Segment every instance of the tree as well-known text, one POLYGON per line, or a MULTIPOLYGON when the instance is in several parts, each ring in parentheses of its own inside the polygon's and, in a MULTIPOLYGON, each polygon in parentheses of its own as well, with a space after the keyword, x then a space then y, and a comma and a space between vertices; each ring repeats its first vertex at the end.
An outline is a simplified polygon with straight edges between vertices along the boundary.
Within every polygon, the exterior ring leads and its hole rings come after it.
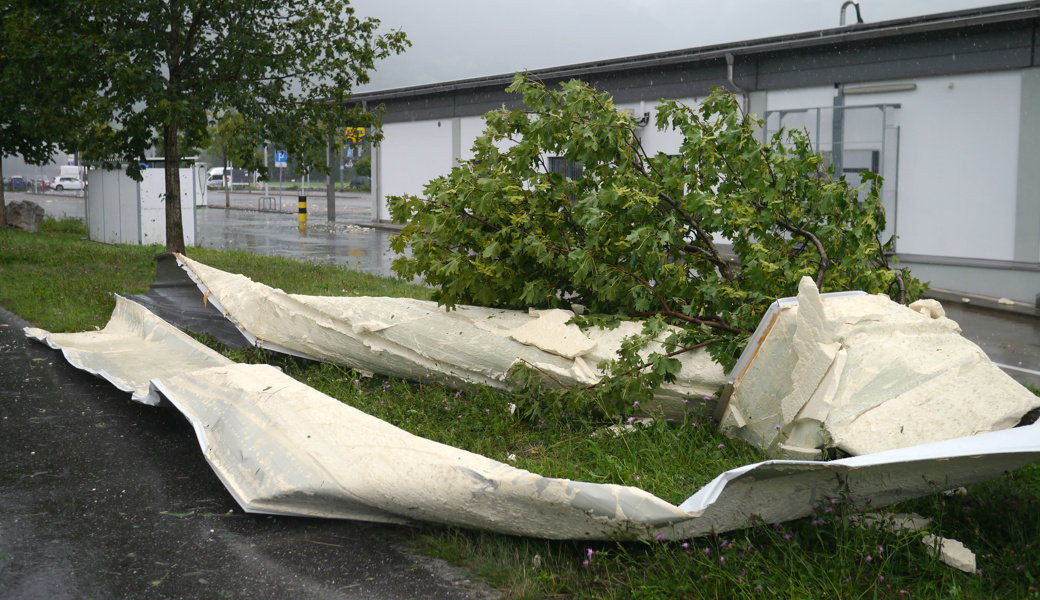
POLYGON ((615 391, 629 403, 670 378, 679 366, 672 356, 704 345, 726 368, 732 366, 769 305, 778 297, 794 296, 800 279, 810 275, 822 291, 858 290, 892 293, 902 302, 920 293, 923 287, 906 273, 888 268, 892 241, 881 241, 886 216, 879 198, 880 178, 867 174, 868 188, 865 200, 843 180, 834 180, 802 131, 783 131, 764 143, 755 138, 757 121, 741 114, 734 97, 719 89, 696 108, 665 100, 657 108, 656 127, 677 130, 683 137, 676 154, 650 154, 642 147, 634 118, 615 109, 610 97, 574 80, 553 91, 519 73, 508 90, 522 95, 526 110, 498 110, 485 115, 486 131, 473 143, 474 158, 425 185, 425 198, 405 196, 390 199, 392 220, 405 226, 392 244, 396 251, 412 250, 394 261, 393 269, 406 280, 419 275, 436 288, 433 298, 443 305, 469 304, 513 308, 583 305, 595 316, 580 322, 608 324, 616 319, 646 319, 644 337, 630 341, 623 356, 608 370, 637 377, 614 378, 615 391), (638 353, 650 338, 665 336, 673 352, 644 359, 638 353), (582 166, 578 169, 559 169, 559 160, 582 166), (668 335, 667 324, 680 328, 668 335))
POLYGON ((355 172, 360 176, 371 176, 372 169, 370 156, 367 156, 355 162, 354 166, 355 172))
MULTIPOLYGON (((140 177, 139 161, 157 140, 165 157, 167 250, 184 252, 178 171, 184 147, 197 148, 204 143, 208 126, 223 116, 223 111, 235 111, 251 126, 255 147, 267 142, 277 143, 297 156, 314 139, 327 140, 331 123, 374 123, 375 115, 349 103, 351 88, 366 81, 375 61, 401 51, 409 44, 402 31, 377 34, 379 20, 358 17, 347 0, 251 0, 244 2, 201 0, 130 0, 122 3, 105 0, 69 0, 80 6, 82 19, 96 27, 97 61, 104 69, 106 83, 98 90, 93 104, 114 126, 91 129, 85 143, 94 159, 128 161, 130 176, 140 177)), ((324 163, 312 167, 326 170, 324 163)))
MULTIPOLYGON (((209 128, 210 145, 209 152, 220 155, 223 169, 226 178, 233 161, 246 169, 255 170, 263 166, 262 152, 257 146, 253 145, 255 139, 262 136, 258 132, 255 124, 246 123, 240 113, 232 111, 223 111, 221 118, 209 128)), ((231 185, 225 185, 225 207, 230 207, 230 199, 231 185)))
MULTIPOLYGON (((73 68, 90 49, 90 44, 86 43, 78 16, 69 10, 66 2, 9 0, 0 4, 0 158, 19 154, 29 164, 46 164, 60 147, 67 151, 74 150, 77 143, 76 134, 89 124, 90 116, 86 102, 90 95, 91 83, 96 82, 96 72, 88 62, 80 68, 73 68), (75 34, 69 37, 53 38, 46 34, 54 26, 75 34)), ((0 228, 7 225, 4 191, 0 185, 0 228)))

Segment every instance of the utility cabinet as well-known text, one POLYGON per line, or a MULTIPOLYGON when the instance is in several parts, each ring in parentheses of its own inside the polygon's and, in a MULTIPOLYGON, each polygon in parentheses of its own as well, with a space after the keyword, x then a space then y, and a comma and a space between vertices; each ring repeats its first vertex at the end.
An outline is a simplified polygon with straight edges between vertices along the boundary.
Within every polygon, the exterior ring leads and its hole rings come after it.
MULTIPOLYGON (((143 180, 139 182, 133 180, 122 170, 93 169, 89 172, 86 206, 86 221, 89 240, 117 244, 166 245, 165 200, 165 170, 149 168, 142 171, 143 180)), ((185 246, 194 246, 196 238, 196 205, 205 203, 205 165, 179 168, 181 195, 180 200, 185 246)))

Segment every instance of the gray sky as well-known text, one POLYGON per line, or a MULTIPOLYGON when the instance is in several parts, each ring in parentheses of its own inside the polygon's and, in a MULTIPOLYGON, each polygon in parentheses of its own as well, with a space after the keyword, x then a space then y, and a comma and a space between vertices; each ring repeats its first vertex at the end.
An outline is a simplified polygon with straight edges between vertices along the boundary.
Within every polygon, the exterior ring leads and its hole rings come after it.
MULTIPOLYGON (((505 0, 351 0, 359 15, 379 18, 384 28, 404 29, 413 45, 404 54, 378 63, 370 84, 358 90, 375 90, 499 74, 657 52, 690 48, 838 27, 842 0, 527 0, 520 2, 505 0)), ((860 0, 864 21, 873 22, 1006 3, 998 0, 860 0)), ((849 6, 846 23, 855 23, 855 10, 849 6)))

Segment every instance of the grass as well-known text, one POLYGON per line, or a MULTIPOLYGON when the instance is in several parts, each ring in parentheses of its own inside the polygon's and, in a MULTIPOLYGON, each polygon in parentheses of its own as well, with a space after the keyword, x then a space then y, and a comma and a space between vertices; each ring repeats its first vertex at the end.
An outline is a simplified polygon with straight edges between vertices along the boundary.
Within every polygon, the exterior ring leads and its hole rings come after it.
MULTIPOLYGON (((894 534, 885 527, 867 526, 855 518, 848 498, 821 499, 810 518, 782 524, 754 523, 743 531, 677 542, 641 543, 587 543, 538 540, 430 525, 408 530, 415 549, 466 567, 513 598, 947 598, 1040 598, 1040 465, 1033 464, 995 481, 970 488, 965 495, 934 495, 888 508, 916 512, 935 519, 928 531, 959 540, 977 553, 981 573, 965 574, 940 564, 921 541, 922 533, 894 534)), ((379 376, 364 377, 348 369, 246 349, 227 353, 240 362, 269 362, 319 390, 411 432, 549 476, 638 486, 677 504, 722 471, 763 458, 756 450, 718 435, 698 399, 684 423, 659 423, 618 437, 602 432, 611 423, 587 414, 545 414, 541 419, 522 417, 524 410, 510 411, 510 404, 522 405, 528 399, 483 388, 462 388, 452 380, 423 385, 379 376)), ((51 331, 81 331, 103 326, 114 304, 111 293, 142 293, 154 276, 153 256, 160 247, 109 246, 85 242, 79 222, 45 220, 39 235, 0 229, 0 305, 51 331)), ((429 289, 339 268, 230 251, 191 248, 188 255, 214 267, 240 273, 291 293, 428 297, 429 289)))
MULTIPOLYGON (((72 219, 57 221, 45 218, 37 235, 27 234, 11 228, 0 229, 0 305, 42 328, 56 332, 82 331, 104 326, 115 304, 113 294, 129 295, 146 292, 155 275, 154 256, 164 250, 161 246, 110 245, 86 242, 82 222, 72 219)), ((277 257, 262 257, 240 251, 219 251, 198 247, 189 249, 189 256, 214 267, 241 273, 272 286, 312 295, 363 295, 428 298, 430 290, 390 278, 373 276, 332 266, 299 262, 277 257)))

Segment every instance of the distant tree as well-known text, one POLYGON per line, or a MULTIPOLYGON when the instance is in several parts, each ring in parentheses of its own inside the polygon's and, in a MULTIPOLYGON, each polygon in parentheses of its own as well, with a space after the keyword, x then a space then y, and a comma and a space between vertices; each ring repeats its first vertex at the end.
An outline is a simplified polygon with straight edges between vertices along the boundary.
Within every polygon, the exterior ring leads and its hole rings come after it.
MULTIPOLYGON (((210 144, 208 149, 209 153, 220 155, 225 178, 232 163, 238 164, 242 168, 257 170, 263 166, 262 151, 255 145, 257 137, 261 137, 256 123, 246 123, 240 113, 232 111, 224 111, 216 123, 212 124, 209 129, 210 144)), ((225 206, 230 207, 230 198, 231 186, 227 185, 225 189, 225 206)))
MULTIPOLYGON (((29 164, 46 164, 60 148, 71 152, 77 144, 76 134, 89 126, 90 116, 85 100, 93 93, 96 73, 93 62, 79 60, 90 55, 90 45, 83 42, 82 24, 76 14, 70 12, 65 2, 53 0, 6 0, 0 4, 0 158, 19 154, 29 164), (53 37, 47 34, 55 27, 77 34, 69 37, 53 37)), ((7 225, 4 190, 0 185, 0 228, 7 225)), ((4 174, 0 163, 0 178, 4 174)))
POLYGON ((354 163, 354 168, 357 175, 362 176, 370 177, 372 172, 371 157, 367 156, 354 163))
MULTIPOLYGON (((379 20, 358 17, 347 0, 251 0, 245 3, 207 0, 69 0, 70 8, 95 28, 96 63, 104 67, 105 84, 99 88, 93 105, 113 126, 90 129, 84 143, 94 159, 126 161, 131 177, 140 177, 139 161, 157 140, 165 158, 166 220, 167 250, 184 252, 178 171, 183 149, 203 147, 209 126, 229 110, 239 114, 251 126, 252 144, 277 143, 300 158, 310 139, 327 139, 327 131, 316 131, 318 123, 374 123, 375 116, 348 102, 354 85, 366 82, 377 60, 402 51, 409 44, 403 32, 377 33, 379 20)), ((326 164, 307 165, 326 170, 326 164)))

